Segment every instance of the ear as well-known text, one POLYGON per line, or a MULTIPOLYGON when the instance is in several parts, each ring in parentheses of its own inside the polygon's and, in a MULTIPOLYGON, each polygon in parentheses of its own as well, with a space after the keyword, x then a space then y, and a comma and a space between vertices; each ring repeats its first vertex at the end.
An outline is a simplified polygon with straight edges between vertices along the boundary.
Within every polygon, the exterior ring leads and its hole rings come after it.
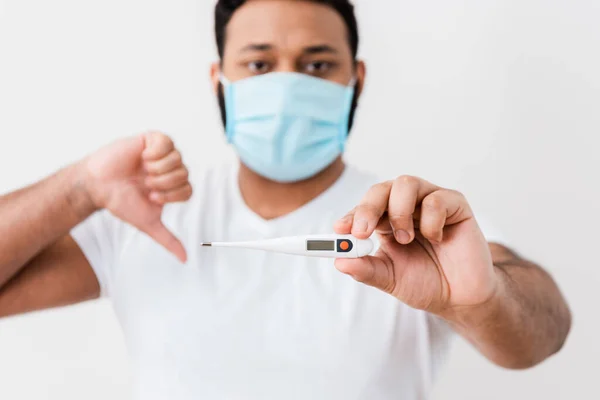
POLYGON ((215 95, 218 95, 218 91, 220 80, 220 75, 221 71, 220 62, 214 62, 211 64, 210 73, 210 77, 213 88, 215 95))
POLYGON ((365 82, 366 76, 366 65, 364 61, 360 60, 356 62, 356 81, 357 79, 356 88, 358 98, 362 94, 365 82))

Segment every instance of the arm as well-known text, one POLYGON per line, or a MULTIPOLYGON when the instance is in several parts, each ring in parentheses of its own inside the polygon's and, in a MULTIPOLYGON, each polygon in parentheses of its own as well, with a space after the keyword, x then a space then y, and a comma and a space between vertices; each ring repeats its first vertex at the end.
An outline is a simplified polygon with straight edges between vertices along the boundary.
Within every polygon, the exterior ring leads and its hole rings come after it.
POLYGON ((357 280, 383 290, 410 306, 443 318, 493 362, 501 366, 514 369, 532 367, 560 349, 570 328, 570 314, 566 303, 552 279, 539 267, 519 257, 504 247, 488 243, 464 195, 456 191, 442 188, 417 177, 403 176, 393 181, 387 181, 372 187, 357 207, 336 223, 335 230, 339 233, 350 233, 359 238, 367 238, 376 231, 380 238, 380 247, 374 256, 357 259, 336 259, 336 268, 357 280))
POLYGON ((42 181, 28 187, 0 197, 0 274, 0 317, 51 307, 69 304, 94 298, 99 295, 99 284, 89 264, 80 249, 68 234, 71 229, 94 212, 95 208, 86 191, 81 167, 77 165, 72 165, 42 181))
POLYGON ((569 309, 555 282, 543 269, 533 263, 522 258, 507 248, 497 244, 489 244, 494 266, 499 283, 497 293, 488 301, 474 309, 454 310, 443 317, 448 320, 455 330, 467 339, 483 354, 498 365, 508 368, 521 369, 534 366, 561 349, 570 330, 571 316, 569 309))
POLYGON ((29 262, 22 267, 16 275, 0 288, 0 318, 49 308, 60 307, 98 298, 100 293, 99 283, 89 263, 80 249, 70 235, 65 235, 56 242, 44 249, 29 262))
POLYGON ((162 207, 168 203, 187 201, 192 193, 187 171, 172 141, 164 134, 150 133, 121 140, 103 148, 78 163, 64 169, 44 180, 28 187, 0 197, 0 317, 70 304, 95 298, 99 295, 99 283, 83 252, 69 234, 70 230, 100 209, 107 209, 115 216, 144 232, 184 262, 186 257, 182 244, 161 222, 162 207))

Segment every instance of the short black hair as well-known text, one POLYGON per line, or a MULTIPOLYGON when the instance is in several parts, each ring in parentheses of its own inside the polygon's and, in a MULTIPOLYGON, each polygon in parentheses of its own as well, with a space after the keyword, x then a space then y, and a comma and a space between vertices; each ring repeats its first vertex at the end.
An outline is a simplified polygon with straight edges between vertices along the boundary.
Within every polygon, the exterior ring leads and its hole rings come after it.
MULTIPOLYGON (((356 59, 358 51, 359 40, 358 27, 353 4, 348 0, 307 0, 317 3, 326 5, 337 11, 343 19, 348 29, 349 36, 348 38, 353 58, 356 59)), ((244 4, 248 0, 218 0, 215 9, 215 34, 218 53, 220 58, 223 58, 226 35, 226 27, 236 10, 244 4)))

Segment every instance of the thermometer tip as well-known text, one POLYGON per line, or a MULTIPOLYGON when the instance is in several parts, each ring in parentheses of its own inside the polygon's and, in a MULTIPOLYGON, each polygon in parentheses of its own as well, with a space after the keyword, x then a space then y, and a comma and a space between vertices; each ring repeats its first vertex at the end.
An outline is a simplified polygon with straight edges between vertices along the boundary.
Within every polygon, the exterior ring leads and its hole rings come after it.
POLYGON ((201 243, 201 246, 206 247, 211 247, 212 245, 213 244, 209 242, 208 242, 201 243))

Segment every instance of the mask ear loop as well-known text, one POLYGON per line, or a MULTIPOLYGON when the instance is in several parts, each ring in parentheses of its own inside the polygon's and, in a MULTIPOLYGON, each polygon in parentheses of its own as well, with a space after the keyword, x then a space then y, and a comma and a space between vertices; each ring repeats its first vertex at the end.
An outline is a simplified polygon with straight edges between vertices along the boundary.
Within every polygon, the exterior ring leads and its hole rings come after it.
POLYGON ((235 112, 233 94, 233 86, 230 81, 226 78, 221 71, 219 75, 219 80, 223 87, 223 94, 225 102, 226 125, 225 130, 228 143, 232 143, 234 133, 235 129, 234 130, 235 112))
POLYGON ((344 153, 346 141, 348 135, 349 121, 350 113, 355 92, 355 87, 357 80, 355 76, 353 76, 348 84, 346 88, 346 96, 345 101, 344 112, 343 116, 344 120, 340 127, 339 138, 340 151, 344 153))
POLYGON ((231 84, 231 82, 226 78, 222 72, 220 72, 219 75, 219 80, 223 86, 230 86, 231 84))

